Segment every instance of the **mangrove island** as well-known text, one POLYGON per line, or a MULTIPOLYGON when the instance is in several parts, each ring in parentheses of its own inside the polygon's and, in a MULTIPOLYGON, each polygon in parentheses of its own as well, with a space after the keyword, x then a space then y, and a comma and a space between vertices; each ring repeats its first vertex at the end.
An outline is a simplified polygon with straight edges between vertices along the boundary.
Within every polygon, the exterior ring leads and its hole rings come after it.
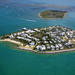
POLYGON ((68 11, 64 11, 54 10, 45 10, 47 11, 40 12, 39 15, 40 17, 45 19, 58 18, 64 18, 64 17, 67 12, 68 11))

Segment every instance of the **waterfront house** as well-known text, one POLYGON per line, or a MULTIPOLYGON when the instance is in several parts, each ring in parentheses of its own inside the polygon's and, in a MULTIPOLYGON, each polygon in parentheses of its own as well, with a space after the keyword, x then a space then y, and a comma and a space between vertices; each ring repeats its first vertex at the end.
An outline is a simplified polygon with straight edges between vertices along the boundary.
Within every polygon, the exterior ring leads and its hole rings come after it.
POLYGON ((47 50, 50 50, 51 48, 48 44, 47 46, 47 50))
POLYGON ((27 30, 24 26, 24 28, 21 29, 25 31, 27 30))
POLYGON ((37 29, 33 29, 35 30, 33 31, 40 32, 40 30, 36 28, 37 29))
POLYGON ((9 37, 12 39, 13 38, 15 38, 13 34, 12 33, 9 37))
POLYGON ((36 48, 36 49, 41 51, 42 47, 41 45, 37 45, 36 48))
POLYGON ((15 33, 12 35, 16 36, 18 34, 15 33))
POLYGON ((36 31, 31 30, 27 30, 26 33, 32 33, 36 31))
POLYGON ((44 46, 43 44, 41 49, 42 51, 46 50, 45 44, 44 46))
POLYGON ((55 46, 51 45, 51 50, 55 50, 55 46))
POLYGON ((62 44, 58 44, 60 49, 64 49, 64 48, 62 44))
POLYGON ((59 45, 57 44, 55 46, 57 51, 58 49, 59 51, 59 45))

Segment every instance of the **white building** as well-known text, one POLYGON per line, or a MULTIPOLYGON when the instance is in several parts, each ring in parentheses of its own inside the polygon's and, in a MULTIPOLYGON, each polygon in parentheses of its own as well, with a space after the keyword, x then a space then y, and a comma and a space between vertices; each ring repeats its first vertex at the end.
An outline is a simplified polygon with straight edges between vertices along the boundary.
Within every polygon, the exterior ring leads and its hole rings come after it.
POLYGON ((47 42, 49 41, 44 41, 45 44, 49 43, 47 42))
POLYGON ((40 32, 40 30, 36 28, 35 30, 34 28, 35 31, 40 32))
POLYGON ((62 44, 58 44, 60 49, 64 49, 64 48, 62 44))
POLYGON ((46 37, 42 37, 42 40, 46 40, 46 37))
POLYGON ((34 42, 30 42, 29 44, 30 46, 34 46, 36 44, 34 42))
POLYGON ((47 49, 50 50, 52 48, 49 46, 47 46, 47 49))
POLYGON ((42 48, 42 46, 38 45, 36 47, 37 50, 41 50, 42 48))
POLYGON ((12 34, 8 37, 13 38, 14 38, 13 34, 12 34))
POLYGON ((36 31, 31 30, 27 30, 26 33, 32 33, 36 31))
POLYGON ((55 46, 57 51, 58 49, 59 51, 59 45, 57 44, 55 46))
POLYGON ((45 44, 44 46, 43 44, 41 50, 46 50, 45 44))
POLYGON ((51 45, 51 50, 55 50, 55 46, 51 45))
POLYGON ((47 49, 46 48, 45 45, 40 45, 36 46, 36 49, 39 50, 43 51, 47 49))
POLYGON ((23 30, 28 30, 25 28, 25 27, 21 29, 23 30))

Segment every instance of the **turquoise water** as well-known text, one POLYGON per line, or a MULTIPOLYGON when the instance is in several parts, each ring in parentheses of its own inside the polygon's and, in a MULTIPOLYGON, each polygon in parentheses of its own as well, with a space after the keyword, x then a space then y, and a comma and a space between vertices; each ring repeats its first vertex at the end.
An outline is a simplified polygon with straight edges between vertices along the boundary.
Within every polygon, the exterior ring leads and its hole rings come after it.
MULTIPOLYGON (((20 50, 13 48, 14 45, 10 43, 2 43, 1 41, 0 46, 0 75, 75 75, 75 52, 71 52, 58 54, 53 55, 49 54, 37 54, 25 51, 20 50)), ((32 30, 32 28, 41 27, 48 27, 50 25, 60 25, 69 27, 75 30, 75 10, 73 9, 74 10, 69 9, 67 14, 65 18, 61 19, 47 20, 39 18, 37 14, 41 11, 45 10, 46 9, 54 9, 67 10, 64 8, 59 8, 41 7, 35 6, 35 7, 30 5, 30 6, 23 5, 25 4, 23 3, 27 4, 25 3, 32 4, 48 4, 63 5, 63 4, 69 7, 74 6, 75 3, 74 0, 65 0, 62 2, 61 0, 57 0, 57 2, 46 0, 41 1, 39 0, 38 1, 34 0, 22 0, 24 1, 18 0, 1 0, 0 3, 0 35, 9 33, 17 31, 23 27, 31 28, 32 30), (34 20, 32 21, 27 21, 29 20, 34 20)))
POLYGON ((54 75, 75 75, 75 59, 74 61, 75 57, 75 52, 65 53, 58 54, 52 55, 45 55, 37 54, 29 52, 26 52, 18 50, 12 49, 13 48, 9 47, 9 43, 7 46, 6 43, 0 43, 0 75, 43 75, 41 74, 46 75, 51 75, 49 74, 54 75))

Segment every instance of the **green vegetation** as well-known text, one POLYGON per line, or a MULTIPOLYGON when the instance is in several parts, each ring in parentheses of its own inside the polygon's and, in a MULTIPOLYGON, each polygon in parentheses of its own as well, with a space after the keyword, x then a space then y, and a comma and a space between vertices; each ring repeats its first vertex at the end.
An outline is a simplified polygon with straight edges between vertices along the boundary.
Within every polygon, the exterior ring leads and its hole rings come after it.
POLYGON ((3 39, 9 38, 9 35, 4 35, 0 38, 3 39))
POLYGON ((40 13, 40 17, 44 18, 48 18, 46 19, 51 18, 62 18, 66 15, 64 14, 68 12, 64 11, 60 11, 56 10, 47 10, 45 11, 44 11, 40 13))

